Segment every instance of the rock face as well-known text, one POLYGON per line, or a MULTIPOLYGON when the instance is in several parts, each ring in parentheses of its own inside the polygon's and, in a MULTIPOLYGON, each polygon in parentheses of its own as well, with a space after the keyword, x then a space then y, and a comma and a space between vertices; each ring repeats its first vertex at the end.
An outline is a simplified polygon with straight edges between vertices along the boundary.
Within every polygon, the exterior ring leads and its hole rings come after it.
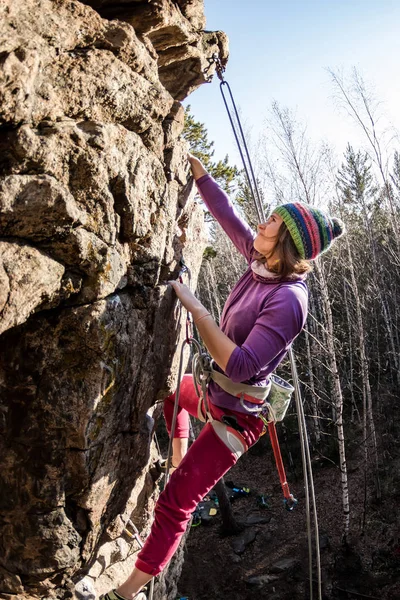
MULTIPOLYGON (((0 7, 0 443, 2 466, 0 473, 0 594, 13 594, 20 598, 69 598, 74 596, 89 598, 94 586, 99 593, 121 582, 133 564, 138 544, 123 530, 131 517, 145 536, 149 528, 155 499, 155 451, 152 442, 155 400, 163 398, 176 384, 179 345, 183 338, 181 311, 171 291, 159 282, 177 276, 182 253, 196 283, 204 241, 202 212, 194 203, 185 157, 187 148, 179 136, 184 128, 181 101, 214 73, 208 59, 217 52, 224 63, 228 57, 225 34, 202 31, 205 24, 202 0, 107 1, 35 0, 4 0, 0 7)), ((161 578, 154 598, 175 598, 175 587, 161 578)), ((179 571, 179 560, 170 568, 179 571)))

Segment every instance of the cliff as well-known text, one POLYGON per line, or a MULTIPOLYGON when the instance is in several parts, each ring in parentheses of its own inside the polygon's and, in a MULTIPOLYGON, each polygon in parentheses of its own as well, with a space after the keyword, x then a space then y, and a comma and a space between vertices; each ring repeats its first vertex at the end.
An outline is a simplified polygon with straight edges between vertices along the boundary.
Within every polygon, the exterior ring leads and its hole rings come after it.
MULTIPOLYGON (((177 276, 181 255, 192 270, 192 286, 196 284, 204 242, 202 211, 195 205, 186 160, 187 147, 180 137, 183 126, 183 109, 180 102, 214 73, 208 59, 217 52, 224 63, 227 58, 227 40, 222 32, 205 32, 202 0, 101 1, 81 3, 69 0, 5 0, 0 7, 0 446, 2 465, 0 473, 0 597, 61 599, 74 597, 75 585, 79 597, 90 598, 94 582, 99 593, 121 580, 133 564, 138 545, 123 531, 130 517, 144 534, 148 531, 156 494, 155 490, 154 405, 175 387, 179 347, 183 337, 183 321, 174 294, 159 282, 177 276)), ((175 598, 175 590, 161 578, 154 598, 175 598)))

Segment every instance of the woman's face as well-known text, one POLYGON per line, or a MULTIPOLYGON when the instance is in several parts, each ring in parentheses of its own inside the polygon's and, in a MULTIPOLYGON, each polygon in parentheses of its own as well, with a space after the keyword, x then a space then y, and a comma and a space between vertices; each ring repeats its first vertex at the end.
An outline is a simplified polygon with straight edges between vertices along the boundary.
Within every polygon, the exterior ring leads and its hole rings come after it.
POLYGON ((280 227, 284 220, 278 215, 273 212, 266 223, 260 224, 257 226, 258 232, 256 237, 254 241, 254 247, 258 252, 264 256, 268 256, 271 251, 275 245, 278 233, 280 227))

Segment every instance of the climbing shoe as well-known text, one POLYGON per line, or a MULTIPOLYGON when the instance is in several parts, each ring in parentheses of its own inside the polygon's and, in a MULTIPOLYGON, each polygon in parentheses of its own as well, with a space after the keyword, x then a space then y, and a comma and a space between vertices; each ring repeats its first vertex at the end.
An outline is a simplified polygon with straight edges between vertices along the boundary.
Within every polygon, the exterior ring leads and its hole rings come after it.
MULTIPOLYGON (((101 595, 99 600, 126 600, 126 599, 114 590, 111 591, 103 595, 101 595)), ((140 592, 135 596, 135 600, 147 600, 145 593, 141 592, 140 592)))

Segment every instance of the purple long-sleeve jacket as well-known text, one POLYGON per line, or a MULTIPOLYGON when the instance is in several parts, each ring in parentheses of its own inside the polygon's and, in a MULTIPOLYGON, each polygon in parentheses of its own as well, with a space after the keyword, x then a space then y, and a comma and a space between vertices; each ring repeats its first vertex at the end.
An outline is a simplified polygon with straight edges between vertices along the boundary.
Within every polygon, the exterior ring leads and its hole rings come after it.
MULTIPOLYGON (((237 346, 230 357, 224 374, 233 381, 262 386, 266 385, 270 376, 284 357, 295 337, 302 331, 307 315, 308 291, 303 277, 278 282, 275 278, 264 278, 254 274, 251 264, 254 259, 254 234, 246 223, 242 221, 225 193, 209 175, 204 175, 196 182, 200 193, 208 209, 222 227, 233 243, 245 258, 249 267, 233 288, 225 304, 220 323, 220 328, 237 346)), ((218 406, 241 412, 247 412, 240 404, 238 399, 222 390, 215 382, 211 381, 209 387, 209 394, 212 402, 218 406)))

